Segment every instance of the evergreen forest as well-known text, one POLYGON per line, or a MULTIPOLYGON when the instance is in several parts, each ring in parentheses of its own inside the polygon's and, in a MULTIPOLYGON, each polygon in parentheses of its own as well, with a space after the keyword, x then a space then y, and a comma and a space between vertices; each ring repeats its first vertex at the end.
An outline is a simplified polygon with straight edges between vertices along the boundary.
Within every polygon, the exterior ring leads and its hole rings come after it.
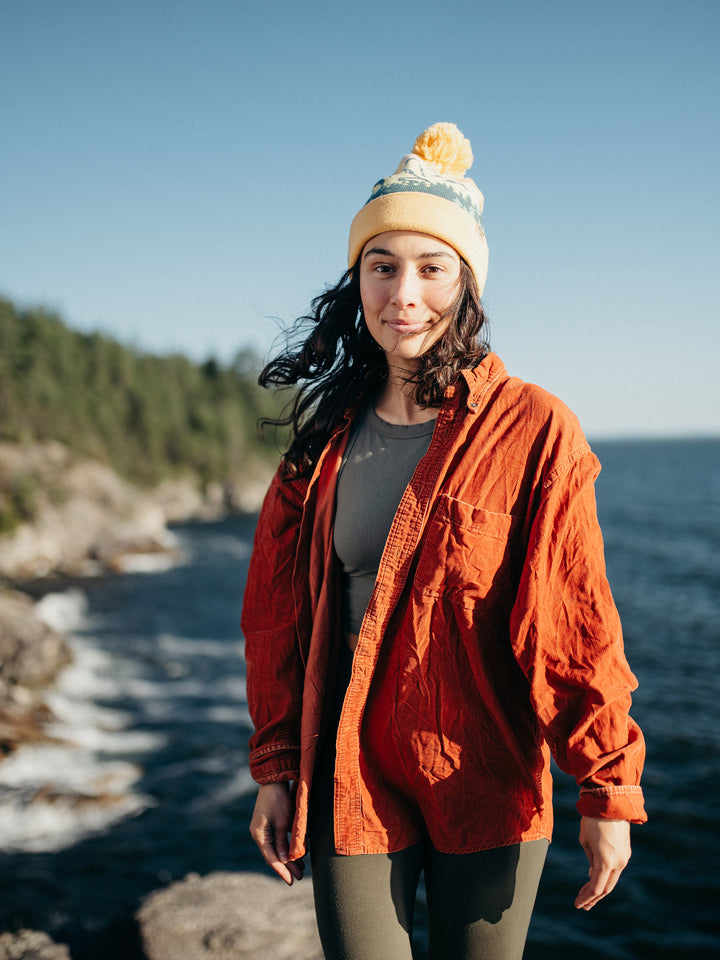
POLYGON ((258 360, 250 351, 240 351, 229 366, 212 359, 198 365, 180 354, 160 356, 136 350, 98 333, 83 333, 70 329, 58 316, 40 309, 20 309, 8 300, 0 297, 0 441, 19 443, 53 440, 109 465, 119 474, 139 486, 150 486, 167 477, 192 475, 201 485, 239 475, 255 460, 277 460, 282 441, 272 426, 265 429, 266 438, 262 442, 257 423, 262 417, 278 415, 280 399, 257 386, 258 360))

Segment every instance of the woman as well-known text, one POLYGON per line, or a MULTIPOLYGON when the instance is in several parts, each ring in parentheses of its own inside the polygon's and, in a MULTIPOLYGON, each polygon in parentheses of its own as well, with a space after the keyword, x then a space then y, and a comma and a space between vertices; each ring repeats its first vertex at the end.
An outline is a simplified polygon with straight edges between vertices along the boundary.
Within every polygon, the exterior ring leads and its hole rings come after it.
POLYGON ((606 579, 592 484, 600 469, 574 417, 560 402, 540 389, 510 377, 483 339, 485 320, 480 300, 488 270, 481 193, 465 172, 473 162, 469 143, 453 124, 437 124, 424 133, 393 174, 379 181, 350 228, 349 272, 313 303, 313 330, 299 349, 276 358, 262 373, 263 384, 300 384, 290 419, 294 436, 260 514, 243 610, 249 705, 255 726, 249 764, 260 789, 250 830, 268 864, 289 884, 301 877, 308 837, 318 922, 326 958, 408 959, 418 875, 425 873, 432 958, 520 958, 552 827, 550 756, 579 783, 580 841, 590 861, 590 877, 575 902, 587 910, 612 890, 630 855, 629 823, 645 821, 639 778, 644 754, 642 734, 627 714, 635 681, 624 658, 619 621, 606 579))

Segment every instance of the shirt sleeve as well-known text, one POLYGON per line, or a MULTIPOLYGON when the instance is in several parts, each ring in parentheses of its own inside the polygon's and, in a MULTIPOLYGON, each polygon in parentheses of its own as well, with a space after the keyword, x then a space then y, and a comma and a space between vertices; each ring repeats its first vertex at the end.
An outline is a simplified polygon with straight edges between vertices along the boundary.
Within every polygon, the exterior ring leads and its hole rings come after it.
POLYGON ((250 742, 249 766, 253 778, 260 783, 297 779, 299 774, 300 732, 303 680, 303 667, 298 644, 292 586, 293 574, 307 480, 285 478, 281 466, 274 478, 263 503, 256 530, 244 597, 241 623, 245 644, 248 707, 255 730, 250 742))
POLYGON ((640 779, 644 758, 644 741, 641 731, 629 715, 632 691, 638 686, 625 658, 620 621, 606 576, 603 542, 597 517, 594 486, 600 464, 585 443, 544 479, 539 507, 531 525, 528 546, 519 589, 511 617, 511 630, 515 656, 529 681, 533 707, 555 761, 561 769, 575 778, 580 787, 579 812, 586 816, 642 822, 646 821, 640 779))

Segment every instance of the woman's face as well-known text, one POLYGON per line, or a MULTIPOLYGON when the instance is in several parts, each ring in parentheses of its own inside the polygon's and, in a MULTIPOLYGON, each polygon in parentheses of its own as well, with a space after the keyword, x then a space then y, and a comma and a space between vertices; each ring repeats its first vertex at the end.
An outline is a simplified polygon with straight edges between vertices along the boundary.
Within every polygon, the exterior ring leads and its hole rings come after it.
POLYGON ((453 247, 430 235, 408 231, 391 231, 374 236, 363 248, 360 261, 360 292, 364 316, 369 332, 385 353, 390 366, 413 369, 417 361, 445 332, 451 321, 444 316, 457 294, 460 272, 460 257, 453 247))

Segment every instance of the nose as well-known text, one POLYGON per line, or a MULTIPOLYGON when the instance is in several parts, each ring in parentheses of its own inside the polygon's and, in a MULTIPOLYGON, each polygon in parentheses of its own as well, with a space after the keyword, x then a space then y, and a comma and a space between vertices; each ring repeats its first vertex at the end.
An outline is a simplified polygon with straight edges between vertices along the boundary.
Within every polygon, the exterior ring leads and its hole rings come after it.
POLYGON ((417 305, 419 292, 418 287, 419 279, 413 270, 402 270, 397 273, 393 288, 391 300, 392 304, 400 308, 417 305))

